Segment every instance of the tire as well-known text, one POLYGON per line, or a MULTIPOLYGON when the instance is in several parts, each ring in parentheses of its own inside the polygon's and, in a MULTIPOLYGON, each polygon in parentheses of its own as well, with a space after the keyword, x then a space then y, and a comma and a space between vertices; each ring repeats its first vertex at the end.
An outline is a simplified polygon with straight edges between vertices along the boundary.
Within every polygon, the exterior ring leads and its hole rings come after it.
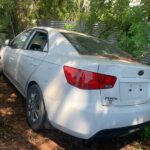
POLYGON ((26 111, 27 121, 29 125, 33 130, 38 131, 43 130, 45 125, 46 120, 47 120, 45 108, 42 94, 41 90, 37 84, 35 84, 31 85, 28 89, 27 96, 26 107, 26 111))

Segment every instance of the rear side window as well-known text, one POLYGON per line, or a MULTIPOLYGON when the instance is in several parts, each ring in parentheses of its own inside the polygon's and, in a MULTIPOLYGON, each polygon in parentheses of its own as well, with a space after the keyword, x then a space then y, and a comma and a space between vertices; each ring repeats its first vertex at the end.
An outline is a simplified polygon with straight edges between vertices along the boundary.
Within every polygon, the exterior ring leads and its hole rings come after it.
POLYGON ((104 41, 94 37, 78 33, 62 32, 61 32, 70 42, 76 49, 81 55, 100 55, 106 57, 110 57, 115 58, 122 57, 131 58, 131 56, 127 53, 112 45, 104 41))
POLYGON ((31 40, 27 48, 29 50, 42 51, 46 51, 47 49, 47 43, 48 39, 47 41, 48 37, 47 34, 43 32, 37 31, 31 40))

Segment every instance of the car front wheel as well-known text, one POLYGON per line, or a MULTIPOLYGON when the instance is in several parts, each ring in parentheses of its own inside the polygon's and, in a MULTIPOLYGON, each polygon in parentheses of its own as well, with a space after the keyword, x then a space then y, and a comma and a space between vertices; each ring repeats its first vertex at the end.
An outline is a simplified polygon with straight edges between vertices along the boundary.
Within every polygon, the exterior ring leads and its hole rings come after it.
POLYGON ((38 85, 34 84, 32 85, 28 88, 27 97, 26 106, 26 110, 27 120, 29 125, 32 129, 37 131, 40 130, 44 129, 44 125, 46 118, 46 112, 45 110, 43 98, 41 90, 38 85))

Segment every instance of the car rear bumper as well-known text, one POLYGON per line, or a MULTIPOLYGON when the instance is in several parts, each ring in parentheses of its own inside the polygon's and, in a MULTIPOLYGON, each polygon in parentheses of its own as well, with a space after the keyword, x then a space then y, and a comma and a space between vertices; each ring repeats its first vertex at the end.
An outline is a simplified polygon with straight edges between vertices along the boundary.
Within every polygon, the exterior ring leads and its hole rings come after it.
POLYGON ((150 125, 150 121, 140 124, 132 126, 125 127, 112 129, 105 129, 100 131, 90 138, 89 140, 103 138, 114 138, 114 137, 126 135, 130 133, 136 132, 143 129, 147 126, 150 125))
POLYGON ((66 114, 65 119, 68 121, 66 122, 58 120, 53 120, 52 122, 53 126, 69 134, 79 138, 86 139, 90 139, 96 136, 113 136, 135 131, 140 128, 144 128, 145 124, 149 124, 150 118, 150 103, 147 103, 135 106, 114 107, 105 107, 101 106, 97 108, 95 112, 93 112, 88 109, 83 110, 79 110, 78 108, 73 107, 69 108, 72 110, 67 110, 68 114, 66 114))

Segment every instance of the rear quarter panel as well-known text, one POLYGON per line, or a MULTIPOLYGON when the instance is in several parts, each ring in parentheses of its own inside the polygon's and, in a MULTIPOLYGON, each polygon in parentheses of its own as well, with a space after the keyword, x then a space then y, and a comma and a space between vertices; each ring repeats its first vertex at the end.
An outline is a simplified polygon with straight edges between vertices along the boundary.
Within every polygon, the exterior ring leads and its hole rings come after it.
MULTIPOLYGON (((77 133, 81 133, 84 135, 83 136, 91 133, 91 130, 94 130, 95 122, 94 113, 95 115, 96 109, 96 105, 100 98, 99 90, 82 90, 72 86, 67 83, 64 73, 63 66, 64 62, 63 61, 61 65, 44 61, 42 64, 33 75, 30 81, 35 80, 40 87, 42 91, 45 105, 49 121, 56 127, 64 131, 73 135, 77 136, 77 133)), ((81 63, 80 65, 75 67, 81 67, 81 63)), ((92 69, 96 69, 94 65, 92 69)))

